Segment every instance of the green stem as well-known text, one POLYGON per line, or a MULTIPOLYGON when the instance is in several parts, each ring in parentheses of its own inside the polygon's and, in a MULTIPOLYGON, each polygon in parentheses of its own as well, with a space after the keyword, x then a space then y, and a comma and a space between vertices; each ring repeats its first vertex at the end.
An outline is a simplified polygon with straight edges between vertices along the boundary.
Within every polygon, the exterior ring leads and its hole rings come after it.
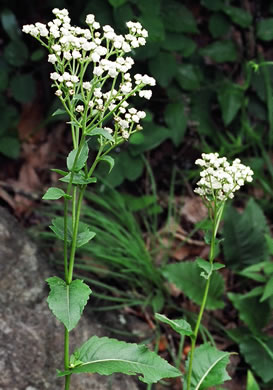
MULTIPOLYGON (((193 360, 199 329, 206 304, 209 290, 210 283, 212 272, 211 272, 206 282, 205 289, 200 309, 193 335, 191 338, 191 347, 189 365, 187 376, 187 390, 190 390, 193 360)), ((224 202, 218 209, 216 203, 213 210, 213 225, 211 242, 210 246, 209 261, 212 266, 215 254, 215 243, 217 231, 218 230, 224 207, 224 202)))
POLYGON ((70 384, 71 374, 66 376, 65 377, 65 390, 69 390, 70 388, 70 384))
POLYGON ((72 281, 73 276, 73 272, 75 257, 76 248, 78 231, 80 219, 80 215, 82 202, 86 186, 84 186, 80 189, 79 196, 77 206, 75 221, 74 220, 73 234, 71 247, 69 263, 68 276, 68 283, 69 285, 72 281))

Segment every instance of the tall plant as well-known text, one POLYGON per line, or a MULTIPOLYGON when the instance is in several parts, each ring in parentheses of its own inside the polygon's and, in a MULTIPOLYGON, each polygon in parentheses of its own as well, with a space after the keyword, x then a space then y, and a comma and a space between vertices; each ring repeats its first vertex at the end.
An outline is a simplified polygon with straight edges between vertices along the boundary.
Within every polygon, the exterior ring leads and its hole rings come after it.
POLYGON ((48 60, 54 67, 54 71, 50 75, 55 91, 65 110, 57 110, 56 114, 65 112, 69 115, 73 147, 66 160, 67 170, 54 170, 62 176, 59 180, 66 185, 66 189, 54 187, 48 189, 43 199, 53 200, 64 198, 64 216, 54 218, 50 227, 58 239, 63 240, 64 280, 56 276, 47 279, 50 289, 48 303, 52 312, 64 326, 64 370, 59 372, 59 376, 65 376, 65 390, 70 389, 70 378, 73 373, 89 372, 109 375, 115 372, 121 372, 129 375, 139 373, 141 380, 147 383, 153 383, 165 377, 178 377, 181 373, 143 345, 129 344, 113 339, 92 337, 80 347, 70 356, 69 343, 70 331, 76 327, 91 293, 90 288, 80 280, 73 280, 73 272, 77 248, 86 244, 96 236, 88 226, 80 221, 81 209, 87 185, 97 182, 94 172, 98 164, 105 162, 109 164, 110 172, 114 165, 114 159, 108 155, 110 151, 128 139, 131 134, 141 130, 140 120, 145 117, 145 112, 137 110, 128 103, 129 98, 136 95, 149 99, 153 93, 145 87, 155 85, 155 79, 146 75, 135 74, 133 79, 129 73, 134 63, 133 59, 127 55, 132 49, 145 45, 147 33, 140 23, 127 22, 129 33, 124 36, 116 34, 110 25, 100 26, 92 14, 87 15, 86 20, 88 28, 75 27, 71 25, 68 10, 54 8, 55 19, 47 24, 37 23, 23 26, 23 31, 37 39, 49 52, 48 60), (95 154, 89 160, 89 141, 95 138, 96 142, 95 154))
POLYGON ((191 340, 191 348, 188 359, 186 363, 186 370, 185 381, 183 389, 190 390, 207 389, 213 386, 219 385, 230 378, 227 374, 225 368, 228 362, 229 353, 220 351, 208 344, 204 344, 196 349, 196 344, 200 326, 205 308, 208 301, 210 286, 216 288, 215 272, 225 266, 215 261, 216 253, 216 248, 218 244, 217 234, 222 217, 224 208, 227 200, 233 198, 236 191, 247 182, 252 182, 253 171, 249 167, 242 164, 239 159, 235 159, 231 165, 225 157, 219 157, 219 153, 202 153, 202 159, 196 159, 196 164, 201 167, 200 179, 197 183, 197 187, 194 191, 202 197, 204 203, 208 209, 210 222, 208 230, 206 232, 206 241, 210 246, 209 259, 196 258, 196 262, 188 262, 177 264, 171 264, 165 268, 165 276, 173 282, 177 281, 177 286, 184 290, 186 283, 188 290, 192 289, 192 295, 198 295, 198 303, 200 303, 200 309, 194 329, 184 320, 170 320, 166 317, 160 314, 156 315, 157 319, 168 324, 182 336, 189 336, 191 340), (202 293, 199 289, 203 289, 202 293), (202 271, 200 275, 200 268, 202 271))

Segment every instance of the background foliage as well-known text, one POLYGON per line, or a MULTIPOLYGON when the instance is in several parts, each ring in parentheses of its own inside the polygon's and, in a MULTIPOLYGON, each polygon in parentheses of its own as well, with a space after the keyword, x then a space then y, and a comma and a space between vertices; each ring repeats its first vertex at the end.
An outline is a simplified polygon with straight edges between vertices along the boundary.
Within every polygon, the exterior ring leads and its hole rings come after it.
MULTIPOLYGON (((266 2, 249 0, 236 1, 204 0, 197 2, 170 0, 77 0, 50 0, 34 5, 29 1, 2 0, 0 8, 1 52, 0 65, 0 151, 4 165, 4 156, 10 159, 21 158, 24 143, 31 143, 46 123, 50 133, 56 132, 56 121, 65 118, 49 116, 58 106, 51 91, 48 76, 50 69, 45 52, 21 33, 20 26, 38 20, 45 23, 51 16, 51 8, 67 7, 74 24, 83 23, 86 13, 94 13, 99 23, 112 25, 117 32, 125 33, 125 21, 138 19, 150 33, 147 45, 134 53, 138 72, 151 74, 157 81, 152 100, 143 107, 137 98, 133 104, 147 113, 143 131, 132 136, 130 141, 114 152, 116 163, 107 181, 114 187, 131 184, 136 192, 143 174, 150 169, 155 173, 151 180, 153 196, 135 209, 130 209, 134 203, 132 197, 127 204, 125 198, 117 194, 114 202, 100 200, 101 195, 90 195, 90 201, 97 205, 98 211, 86 208, 85 221, 98 228, 104 220, 103 239, 92 247, 93 263, 87 265, 93 283, 97 282, 96 298, 105 299, 102 292, 106 285, 113 298, 113 306, 143 305, 158 310, 170 303, 161 281, 165 278, 175 284, 178 270, 171 264, 158 268, 154 263, 155 251, 149 253, 141 236, 141 229, 148 226, 142 219, 134 219, 131 214, 149 206, 158 207, 148 214, 155 222, 160 208, 156 201, 156 182, 160 188, 169 187, 173 166, 178 172, 176 183, 179 192, 185 191, 184 183, 192 182, 196 174, 193 161, 203 152, 216 151, 230 158, 239 156, 255 171, 255 181, 250 191, 256 199, 249 201, 243 213, 231 206, 226 210, 221 251, 225 263, 237 282, 238 287, 223 300, 224 280, 219 278, 220 293, 213 297, 211 309, 232 307, 238 315, 241 325, 232 330, 224 331, 237 346, 238 350, 252 370, 269 389, 272 384, 273 341, 270 331, 272 306, 273 270, 271 257, 273 253, 269 219, 273 217, 272 186, 273 173, 272 162, 273 130, 273 65, 264 63, 272 60, 273 20, 273 1, 266 2), (22 131, 22 122, 38 105, 43 108, 39 122, 29 126, 27 133, 22 131), (111 253, 104 248, 103 240, 109 240, 116 248, 115 263, 110 270, 111 253), (131 239, 135 241, 130 253, 125 252, 131 239), (125 263, 127 275, 119 273, 125 263), (126 289, 119 288, 126 278, 126 289), (145 164, 144 152, 150 165, 145 164), (98 267, 97 261, 104 265, 98 267)), ((200 299, 193 289, 189 289, 181 277, 177 286, 198 305, 200 299)), ((180 271, 187 272, 194 278, 200 276, 187 261, 179 264, 180 271)), ((78 270, 86 277, 86 261, 78 263, 78 270)), ((83 259, 90 254, 91 249, 82 247, 83 259)), ((98 173, 103 176, 108 168, 105 164, 98 173)), ((239 205, 245 204, 243 193, 239 205)))

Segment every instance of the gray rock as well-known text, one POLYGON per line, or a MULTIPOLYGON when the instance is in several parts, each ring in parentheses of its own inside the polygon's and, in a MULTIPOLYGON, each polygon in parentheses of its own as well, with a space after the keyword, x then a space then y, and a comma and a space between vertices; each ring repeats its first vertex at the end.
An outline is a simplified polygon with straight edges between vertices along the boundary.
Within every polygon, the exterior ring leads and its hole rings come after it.
MULTIPOLYGON (((58 390, 64 388, 64 380, 56 378, 56 368, 62 369, 63 363, 63 326, 54 318, 49 310, 46 302, 47 290, 45 279, 55 273, 50 269, 44 256, 31 241, 19 226, 15 219, 4 209, 0 207, 0 310, 1 314, 0 321, 0 390, 58 390)), ((132 378, 122 375, 109 376, 85 375, 72 375, 71 390, 84 390, 88 389, 101 390, 111 389, 116 390, 137 390, 138 388, 132 378)), ((96 320, 85 317, 81 318, 78 327, 70 333, 72 342, 71 349, 95 334, 99 336, 105 335, 96 320)))

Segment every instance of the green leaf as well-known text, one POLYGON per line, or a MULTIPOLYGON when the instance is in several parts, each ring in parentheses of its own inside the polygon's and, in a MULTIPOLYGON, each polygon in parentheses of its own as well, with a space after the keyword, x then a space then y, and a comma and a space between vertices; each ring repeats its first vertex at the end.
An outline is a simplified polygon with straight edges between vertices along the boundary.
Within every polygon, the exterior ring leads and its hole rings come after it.
POLYGON ((56 276, 47 279, 50 289, 50 293, 47 300, 49 307, 55 316, 59 321, 63 323, 67 330, 70 331, 75 328, 82 314, 84 308, 88 300, 91 293, 91 289, 81 280, 75 279, 71 284, 67 285, 65 281, 56 276))
POLYGON ((52 115, 52 116, 61 115, 67 114, 66 110, 58 108, 58 109, 53 112, 52 115))
POLYGON ((232 302, 234 306, 238 311, 239 317, 249 328, 254 334, 260 334, 263 327, 267 325, 270 319, 271 315, 269 306, 267 301, 263 303, 259 302, 259 297, 252 297, 247 299, 243 299, 244 295, 242 294, 228 293, 228 297, 232 302), (255 310, 252 309, 255 308, 255 310))
MULTIPOLYGON (((196 261, 197 265, 206 272, 207 276, 204 278, 208 278, 208 276, 210 276, 213 270, 213 268, 212 264, 208 261, 201 258, 197 258, 196 261)), ((203 276, 202 273, 201 276, 203 276)))
POLYGON ((264 301, 273 295, 273 275, 267 282, 264 288, 264 291, 262 296, 260 300, 260 302, 262 302, 264 301))
POLYGON ((89 149, 87 142, 86 141, 80 150, 78 148, 71 151, 68 156, 67 159, 67 167, 69 171, 73 171, 77 172, 79 171, 84 167, 87 160, 88 159, 89 149), (76 157, 77 159, 75 163, 75 161, 76 157))
POLYGON ((213 38, 219 38, 228 33, 231 26, 229 22, 225 16, 221 13, 215 13, 213 14, 212 14, 209 20, 209 30, 213 38))
POLYGON ((17 40, 21 35, 21 31, 18 25, 17 20, 13 12, 9 9, 4 9, 1 13, 1 21, 3 28, 8 35, 11 40, 17 40))
POLYGON ((190 337, 194 335, 190 324, 186 321, 182 319, 171 320, 164 315, 157 313, 156 312, 155 317, 156 319, 162 322, 167 324, 178 333, 181 335, 190 336, 190 337))
POLYGON ((112 142, 114 142, 114 139, 112 135, 106 130, 102 128, 95 128, 93 129, 91 131, 91 129, 85 133, 86 135, 93 136, 97 135, 101 136, 106 139, 112 142))
POLYGON ((149 67, 150 71, 157 81, 162 87, 167 87, 175 76, 177 72, 178 67, 174 57, 173 54, 160 51, 157 55, 150 60, 149 61, 149 67))
POLYGON ((257 32, 257 37, 262 40, 267 41, 271 41, 273 38, 273 18, 266 18, 268 19, 263 19, 257 22, 256 30, 257 32))
POLYGON ((5 46, 4 53, 4 57, 9 64, 11 65, 20 67, 21 66, 25 63, 28 57, 28 51, 27 47, 24 42, 18 40, 10 42, 8 45, 5 46))
POLYGON ((121 6, 127 2, 127 0, 108 0, 109 2, 112 6, 112 7, 117 8, 121 6))
POLYGON ((168 138, 169 138, 170 134, 169 130, 165 127, 156 125, 154 123, 150 123, 145 126, 145 132, 141 133, 141 132, 134 133, 130 138, 129 144, 135 145, 130 150, 133 155, 136 155, 148 150, 151 150, 155 148, 168 138))
POLYGON ((236 84, 230 83, 229 82, 223 84, 218 90, 218 101, 219 101, 222 113, 222 117, 225 125, 229 125, 235 117, 243 103, 244 93, 242 89, 236 84))
POLYGON ((65 197, 67 195, 62 189, 54 187, 50 187, 52 188, 49 188, 42 198, 42 199, 47 200, 54 200, 62 198, 60 197, 65 197))
POLYGON ((212 11, 221 11, 224 6, 223 0, 201 0, 201 4, 208 9, 212 11))
MULTIPOLYGON (((168 281, 175 284, 182 292, 192 300, 199 305, 201 305, 205 288, 206 280, 200 276, 200 270, 198 266, 195 262, 189 261, 185 261, 181 263, 170 264, 163 268, 163 274, 168 281)), ((222 277, 219 273, 214 273, 211 277, 211 281, 206 308, 212 310, 225 307, 222 298, 224 291, 224 281, 222 277)))
POLYGON ((16 159, 19 157, 20 151, 20 143, 18 139, 18 138, 13 137, 9 136, 5 136, 0 138, 0 153, 1 153, 7 157, 9 158, 16 159))
MULTIPOLYGON (((219 130, 214 122, 212 118, 211 111, 212 101, 214 101, 214 97, 210 91, 206 90, 204 91, 200 90, 193 95, 191 100, 192 102, 191 119, 197 122, 197 126, 198 132, 201 135, 209 136, 212 140, 216 138, 215 136, 219 130)), ((216 141, 217 143, 217 138, 216 141)), ((217 145, 218 147, 218 142, 217 145)))
POLYGON ((187 119, 185 115, 183 103, 181 102, 179 103, 171 103, 167 105, 164 115, 166 123, 168 126, 171 132, 171 136, 170 136, 175 146, 179 146, 183 139, 187 126, 187 119))
MULTIPOLYGON (((193 363, 192 370, 191 387, 197 390, 203 390, 211 388, 217 385, 220 385, 231 378, 226 371, 226 367, 229 362, 230 353, 221 351, 210 345, 211 344, 206 343, 197 348, 196 347, 193 363)), ((189 358, 186 363, 186 372, 188 371, 189 363, 189 358)))
POLYGON ((99 161, 104 161, 108 163, 110 167, 109 170, 109 174, 113 168, 114 167, 115 161, 113 158, 113 157, 106 155, 108 156, 106 156, 99 158, 99 161))
POLYGON ((197 45, 194 40, 180 33, 167 32, 164 41, 162 41, 161 47, 166 50, 169 51, 177 51, 183 55, 184 57, 188 57, 192 54, 193 54, 197 47, 197 45))
POLYGON ((236 61, 237 59, 237 50, 235 45, 233 41, 226 40, 222 40, 220 41, 216 41, 201 49, 199 51, 201 55, 210 57, 213 60, 217 63, 232 62, 236 61))
POLYGON ((247 265, 256 264, 263 261, 267 255, 267 248, 264 233, 267 228, 267 224, 263 213, 260 207, 259 207, 252 198, 248 203, 246 208, 242 214, 239 214, 236 209, 230 206, 226 208, 226 211, 224 217, 224 237, 223 246, 225 258, 225 262, 233 268, 236 269, 241 269, 247 265))
POLYGON ((173 367, 163 359, 143 345, 139 345, 116 340, 105 337, 100 338, 94 335, 78 349, 75 352, 76 357, 82 364, 68 371, 59 373, 59 377, 65 375, 72 373, 79 373, 83 372, 90 373, 97 373, 101 375, 110 375, 117 372, 123 373, 129 375, 140 374, 139 378, 142 382, 149 383, 154 383, 163 378, 170 377, 176 377, 181 376, 180 371, 173 367))
POLYGON ((247 11, 242 8, 231 6, 226 6, 223 8, 223 12, 225 12, 225 14, 229 16, 234 23, 244 28, 246 28, 250 26, 252 22, 252 15, 247 11))
POLYGON ((246 390, 260 390, 260 388, 251 371, 249 370, 248 369, 247 376, 247 386, 246 390))
POLYGON ((203 80, 203 74, 202 76, 201 70, 198 66, 191 64, 181 64, 178 69, 178 72, 176 78, 178 83, 182 89, 191 91, 194 90, 200 89, 200 85, 202 80, 203 80))
POLYGON ((149 2, 148 2, 145 0, 135 0, 134 2, 141 12, 142 14, 157 15, 157 16, 159 15, 161 6, 160 1, 156 0, 149 0, 149 2))
POLYGON ((96 233, 89 230, 89 228, 88 228, 85 230, 78 234, 77 239, 77 246, 78 248, 86 244, 92 239, 95 237, 96 233))
POLYGON ((37 62, 35 61, 40 61, 44 56, 45 58, 45 50, 43 48, 35 50, 33 53, 32 53, 30 58, 31 60, 37 62))
MULTIPOLYGON (((76 244, 76 247, 80 247, 84 245, 90 240, 95 237, 95 233, 89 230, 89 226, 85 223, 79 222, 78 232, 76 244)), ((49 226, 50 228, 56 235, 60 240, 64 240, 64 218, 62 217, 57 217, 52 220, 52 225, 49 226)), ((71 244, 73 236, 73 228, 72 219, 70 216, 67 221, 67 240, 68 244, 71 244)))
POLYGON ((164 24, 167 30, 175 32, 197 33, 199 32, 196 21, 191 11, 187 7, 180 3, 173 0, 163 1, 162 6, 161 17, 162 17, 164 24))
MULTIPOLYGON (((72 181, 72 184, 79 185, 85 185, 98 182, 97 181, 97 178, 94 177, 88 178, 85 177, 85 173, 82 171, 81 171, 77 173, 74 173, 72 181)), ((70 171, 67 175, 59 179, 61 181, 69 184, 72 173, 70 171)))
POLYGON ((31 102, 35 98, 36 92, 36 87, 35 82, 31 74, 20 74, 12 77, 10 86, 12 94, 15 100, 20 103, 26 103, 31 102))
POLYGON ((146 13, 141 16, 139 20, 145 29, 147 29, 149 33, 149 41, 152 42, 160 42, 164 41, 165 37, 165 30, 164 25, 162 21, 157 15, 153 14, 146 13))
POLYGON ((273 353, 273 338, 268 338, 266 342, 263 341, 259 338, 246 337, 239 345, 241 353, 246 361, 252 368, 254 372, 262 378, 263 382, 268 383, 273 379, 273 369, 272 371, 273 359, 272 357, 273 353))

